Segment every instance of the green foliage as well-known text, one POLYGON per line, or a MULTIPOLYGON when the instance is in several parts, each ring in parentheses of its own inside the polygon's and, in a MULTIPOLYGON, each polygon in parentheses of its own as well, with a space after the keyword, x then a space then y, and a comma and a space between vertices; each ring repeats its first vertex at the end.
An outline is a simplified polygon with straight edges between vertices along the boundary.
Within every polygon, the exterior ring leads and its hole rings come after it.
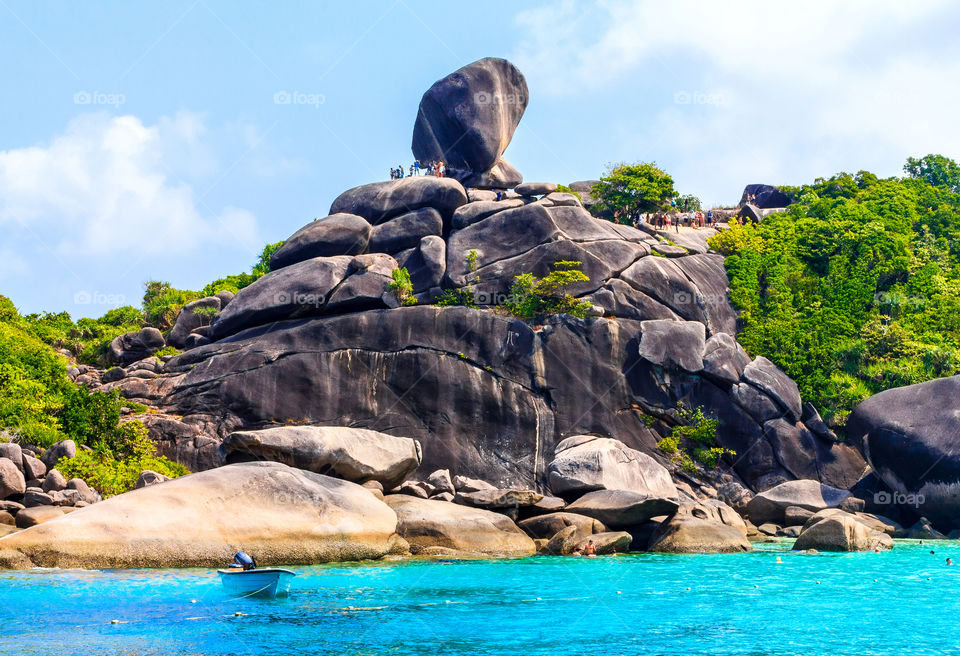
POLYGON ((630 225, 639 214, 657 211, 667 208, 669 202, 676 194, 672 177, 653 163, 641 163, 632 164, 622 163, 611 167, 607 174, 591 189, 591 194, 597 201, 596 209, 601 211, 605 210, 611 212, 618 223, 630 225))
POLYGON ((700 199, 693 195, 687 194, 676 197, 676 209, 680 212, 689 212, 700 211, 702 208, 700 199))
POLYGON ((562 184, 558 184, 557 187, 556 192, 561 193, 568 193, 573 195, 579 199, 582 203, 582 196, 577 192, 573 190, 569 187, 562 184))
POLYGON ((735 452, 716 445, 716 432, 720 424, 719 420, 707 416, 701 407, 690 409, 681 402, 677 404, 676 413, 678 424, 673 427, 670 434, 662 438, 658 443, 660 450, 669 455, 672 462, 678 464, 682 470, 692 474, 697 472, 697 462, 709 468, 714 468, 723 455, 736 456, 735 452))
POLYGON ((568 293, 566 289, 579 282, 588 282, 590 278, 580 270, 581 261, 559 261, 554 263, 552 272, 540 280, 531 273, 526 273, 515 277, 506 306, 509 312, 517 317, 530 320, 543 315, 567 314, 584 319, 590 306, 588 302, 579 300, 568 293))
POLYGON ((74 458, 60 460, 56 467, 67 478, 80 477, 106 497, 112 496, 131 490, 142 471, 149 470, 174 478, 190 473, 186 468, 163 457, 155 454, 155 446, 148 436, 145 428, 140 422, 130 421, 116 426, 111 432, 112 440, 97 442, 91 451, 79 450, 74 458))
POLYGON ((435 304, 440 307, 463 306, 476 308, 476 301, 473 290, 468 286, 463 288, 444 290, 437 300, 435 304))
POLYGON ((844 173, 803 186, 783 189, 795 202, 785 212, 765 218, 760 225, 733 226, 710 239, 711 246, 725 255, 733 303, 739 312, 742 329, 737 338, 751 354, 767 356, 799 383, 802 395, 817 405, 825 419, 840 429, 855 404, 884 389, 960 373, 960 196, 953 189, 957 164, 938 156, 928 156, 920 160, 909 160, 905 168, 912 177, 885 180, 867 172, 844 173))
POLYGON ((920 179, 933 186, 943 187, 954 192, 960 192, 960 164, 942 155, 928 154, 920 159, 909 157, 903 169, 905 173, 912 178, 920 179))
POLYGON ((416 305, 416 300, 412 295, 413 291, 413 287, 409 273, 407 269, 405 267, 393 270, 392 279, 388 287, 401 305, 416 305))

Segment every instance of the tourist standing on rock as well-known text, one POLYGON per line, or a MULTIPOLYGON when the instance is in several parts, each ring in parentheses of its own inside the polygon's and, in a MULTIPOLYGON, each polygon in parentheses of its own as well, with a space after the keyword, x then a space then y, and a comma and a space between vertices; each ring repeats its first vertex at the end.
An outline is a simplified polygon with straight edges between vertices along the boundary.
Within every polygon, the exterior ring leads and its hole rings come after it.
POLYGON ((445 168, 444 164, 441 160, 438 164, 438 169, 437 177, 441 178, 445 177, 445 168))

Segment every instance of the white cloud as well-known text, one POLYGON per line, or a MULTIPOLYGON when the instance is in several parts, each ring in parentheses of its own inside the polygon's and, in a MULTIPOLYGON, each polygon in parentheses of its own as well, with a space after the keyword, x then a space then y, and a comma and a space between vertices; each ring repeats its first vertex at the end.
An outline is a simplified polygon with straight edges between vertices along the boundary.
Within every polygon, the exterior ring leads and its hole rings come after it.
POLYGON ((135 116, 113 116, 103 113, 81 115, 70 122, 63 133, 46 144, 0 152, 0 224, 23 225, 59 253, 82 251, 97 256, 120 248, 137 249, 150 255, 174 249, 183 254, 202 244, 231 238, 247 248, 260 243, 255 216, 240 208, 209 208, 188 180, 216 169, 216 160, 202 142, 205 130, 201 117, 183 112, 148 126, 135 116))
POLYGON ((960 99, 960 45, 942 30, 957 21, 960 10, 945 0, 921 0, 905 3, 889 0, 852 0, 847 2, 786 3, 752 0, 732 3, 698 0, 624 2, 605 0, 589 5, 567 2, 519 12, 515 21, 525 37, 512 57, 529 80, 532 103, 596 102, 625 104, 620 125, 605 125, 602 131, 611 134, 607 162, 623 159, 672 160, 671 170, 683 190, 693 191, 711 200, 735 200, 745 182, 800 183, 841 170, 871 169, 883 175, 897 174, 906 156, 938 152, 960 158, 960 131, 955 126, 954 113, 960 99), (720 105, 675 102, 675 95, 687 92, 722 98, 720 105))

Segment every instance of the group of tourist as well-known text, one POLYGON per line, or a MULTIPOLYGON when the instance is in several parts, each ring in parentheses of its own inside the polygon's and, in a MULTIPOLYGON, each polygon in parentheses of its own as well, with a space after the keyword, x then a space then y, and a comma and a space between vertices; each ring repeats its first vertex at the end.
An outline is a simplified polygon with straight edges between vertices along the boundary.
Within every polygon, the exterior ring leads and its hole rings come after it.
POLYGON ((432 175, 436 177, 445 177, 446 172, 446 168, 442 161, 438 162, 432 162, 426 165, 421 164, 418 160, 409 166, 409 174, 406 173, 403 165, 390 169, 390 175, 391 179, 400 179, 408 176, 411 177, 425 175, 432 175))
POLYGON ((718 220, 717 215, 711 210, 704 213, 703 211, 689 212, 679 212, 675 211, 663 212, 658 212, 654 214, 648 219, 653 226, 660 230, 669 229, 672 225, 677 233, 681 225, 697 229, 707 227, 716 227, 718 220))

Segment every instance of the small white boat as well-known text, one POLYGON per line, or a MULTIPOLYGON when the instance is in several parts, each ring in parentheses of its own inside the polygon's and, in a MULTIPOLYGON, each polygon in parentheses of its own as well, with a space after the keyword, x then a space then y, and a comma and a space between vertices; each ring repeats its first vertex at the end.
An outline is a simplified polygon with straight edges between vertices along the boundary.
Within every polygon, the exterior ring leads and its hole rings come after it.
POLYGON ((272 598, 288 594, 292 579, 296 574, 289 570, 277 568, 249 569, 230 568, 217 570, 224 588, 227 593, 237 597, 258 596, 272 598))

